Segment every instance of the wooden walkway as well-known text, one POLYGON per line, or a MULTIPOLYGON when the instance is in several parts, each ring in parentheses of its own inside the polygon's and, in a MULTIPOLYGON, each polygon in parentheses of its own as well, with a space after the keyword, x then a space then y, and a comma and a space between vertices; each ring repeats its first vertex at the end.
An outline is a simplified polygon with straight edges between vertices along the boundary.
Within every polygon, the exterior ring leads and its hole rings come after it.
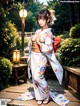
MULTIPOLYGON (((27 83, 23 83, 23 82, 20 84, 16 86, 11 86, 7 88, 2 90, 0 93, 0 99, 8 99, 11 101, 5 106, 37 106, 39 105, 37 105, 35 100, 23 101, 17 100, 17 98, 20 94, 25 92, 29 90, 30 91, 31 90, 32 92, 33 88, 32 85, 32 81, 30 80, 28 80, 27 83)), ((70 89, 68 89, 68 90, 64 88, 64 84, 62 85, 58 85, 60 84, 56 81, 52 80, 49 80, 47 81, 50 89, 51 90, 55 92, 61 93, 65 95, 67 98, 68 99, 70 100, 69 104, 65 106, 80 106, 80 95, 75 93, 75 92, 70 89)), ((55 102, 51 100, 46 106, 58 106, 55 102)), ((44 106, 43 104, 39 106, 44 106)), ((2 106, 4 105, 0 105, 1 106, 2 106)))

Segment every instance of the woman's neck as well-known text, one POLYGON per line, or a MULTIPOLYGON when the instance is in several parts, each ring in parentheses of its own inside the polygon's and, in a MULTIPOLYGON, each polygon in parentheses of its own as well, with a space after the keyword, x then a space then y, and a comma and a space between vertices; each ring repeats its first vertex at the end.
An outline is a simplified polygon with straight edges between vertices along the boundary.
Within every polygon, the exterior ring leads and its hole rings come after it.
POLYGON ((42 27, 42 30, 47 29, 49 27, 46 25, 42 27))

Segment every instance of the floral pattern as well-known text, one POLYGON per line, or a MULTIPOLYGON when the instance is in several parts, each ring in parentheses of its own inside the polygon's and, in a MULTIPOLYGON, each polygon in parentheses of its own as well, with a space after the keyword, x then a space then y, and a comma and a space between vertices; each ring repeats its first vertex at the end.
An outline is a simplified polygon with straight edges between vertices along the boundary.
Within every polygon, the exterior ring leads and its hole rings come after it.
POLYGON ((31 68, 33 83, 34 89, 36 100, 42 100, 49 96, 49 91, 47 83, 44 77, 44 73, 47 65, 47 61, 49 61, 50 64, 60 84, 62 83, 63 74, 63 70, 62 67, 56 58, 54 51, 53 44, 53 37, 51 32, 51 28, 47 28, 49 29, 46 29, 42 31, 40 30, 42 29, 37 30, 34 36, 37 34, 38 34, 42 35, 39 37, 41 38, 43 34, 44 36, 45 34, 44 39, 44 43, 43 43, 41 48, 39 49, 41 49, 41 53, 36 53, 32 51, 31 52, 31 47, 29 46, 30 47, 29 51, 30 49, 29 53, 30 53, 28 61, 28 67, 29 65, 28 70, 28 74, 30 70, 30 68, 31 68))

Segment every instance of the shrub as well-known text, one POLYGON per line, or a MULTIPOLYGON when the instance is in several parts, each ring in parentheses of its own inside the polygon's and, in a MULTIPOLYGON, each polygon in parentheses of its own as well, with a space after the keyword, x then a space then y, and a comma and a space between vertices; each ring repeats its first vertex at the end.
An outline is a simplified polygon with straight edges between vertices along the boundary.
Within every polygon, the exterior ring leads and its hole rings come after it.
POLYGON ((61 36, 59 37, 64 39, 69 38, 69 32, 68 31, 64 31, 63 34, 58 35, 61 36))
POLYGON ((70 34, 69 32, 70 37, 75 38, 80 38, 80 24, 78 24, 76 25, 70 29, 70 34))
POLYGON ((80 37, 79 39, 75 39, 69 38, 65 40, 64 39, 61 43, 61 46, 58 50, 60 53, 61 54, 59 60, 60 58, 60 61, 62 65, 71 66, 76 66, 80 67, 80 37))
POLYGON ((0 90, 4 88, 8 83, 9 78, 12 72, 12 63, 10 62, 11 61, 6 58, 0 57, 0 90))
POLYGON ((0 52, 0 56, 8 57, 13 48, 16 46, 17 39, 19 39, 19 35, 16 28, 14 24, 9 21, 7 21, 3 26, 2 30, 1 28, 0 37, 0 50, 1 48, 0 52))
MULTIPOLYGON (((18 48, 17 49, 19 50, 22 49, 22 37, 19 37, 21 38, 17 40, 17 43, 15 48, 14 49, 18 48)), ((24 48, 27 48, 28 44, 28 40, 27 37, 24 37, 24 48)))

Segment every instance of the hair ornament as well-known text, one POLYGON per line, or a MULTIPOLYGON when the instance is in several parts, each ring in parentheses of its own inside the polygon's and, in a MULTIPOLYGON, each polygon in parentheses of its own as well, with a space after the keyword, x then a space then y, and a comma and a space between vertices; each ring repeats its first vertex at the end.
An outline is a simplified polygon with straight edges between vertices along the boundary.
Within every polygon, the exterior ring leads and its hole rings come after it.
POLYGON ((50 24, 53 25, 55 20, 57 20, 55 16, 55 11, 53 10, 49 10, 49 11, 51 15, 51 20, 50 24))

